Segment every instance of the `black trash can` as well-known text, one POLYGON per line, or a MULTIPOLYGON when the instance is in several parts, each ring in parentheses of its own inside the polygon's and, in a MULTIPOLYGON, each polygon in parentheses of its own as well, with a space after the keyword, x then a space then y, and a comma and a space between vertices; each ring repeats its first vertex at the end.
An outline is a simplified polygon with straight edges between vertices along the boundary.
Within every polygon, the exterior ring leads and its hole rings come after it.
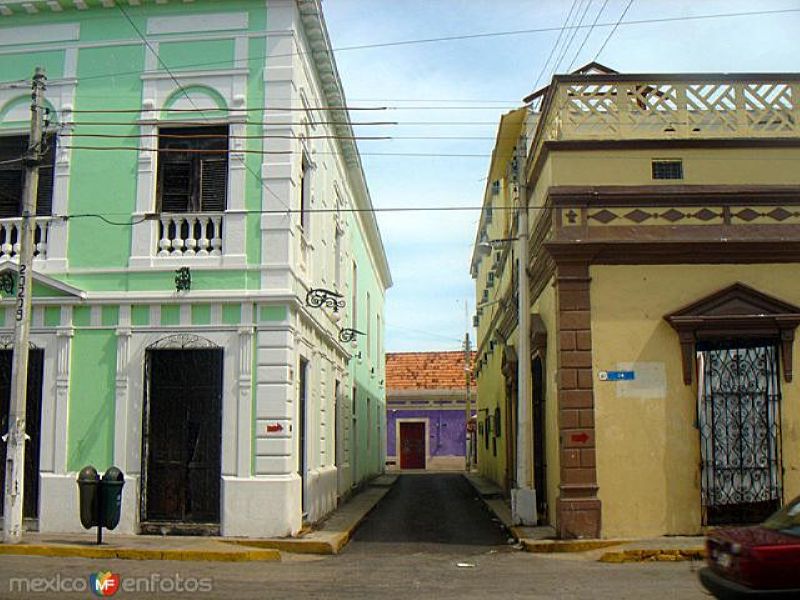
POLYGON ((121 514, 122 494, 124 483, 124 475, 119 468, 111 466, 105 473, 102 478, 100 500, 102 502, 101 513, 102 526, 112 531, 119 523, 121 514))
POLYGON ((98 493, 100 485, 100 479, 95 468, 91 466, 86 466, 79 472, 77 480, 79 491, 79 498, 80 518, 82 526, 87 529, 98 525, 97 517, 98 499, 98 493))

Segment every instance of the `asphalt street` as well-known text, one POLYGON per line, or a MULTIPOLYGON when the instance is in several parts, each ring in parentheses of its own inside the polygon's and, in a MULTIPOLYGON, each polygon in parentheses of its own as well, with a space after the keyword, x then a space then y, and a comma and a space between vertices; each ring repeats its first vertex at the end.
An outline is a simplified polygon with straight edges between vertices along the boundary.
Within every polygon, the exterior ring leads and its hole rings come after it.
POLYGON ((96 560, 0 556, 0 598, 91 598, 92 593, 65 593, 64 583, 88 582, 90 574, 105 570, 118 574, 125 586, 113 598, 137 598, 187 596, 211 598, 321 598, 370 599, 421 598, 452 599, 485 598, 491 594, 502 598, 559 599, 692 599, 707 598, 696 580, 697 563, 685 562, 676 563, 604 564, 582 554, 538 555, 519 551, 507 543, 507 536, 460 475, 404 475, 364 522, 344 551, 338 556, 311 556, 284 554, 281 563, 242 563, 96 560), (19 592, 37 579, 42 592, 19 592), (180 594, 176 589, 193 590, 180 594))
POLYGON ((506 545, 509 537, 499 521, 488 512, 483 503, 463 476, 459 474, 436 474, 432 475, 402 475, 389 492, 369 515, 357 530, 349 549, 356 552, 371 548, 372 544, 389 544, 418 549, 418 545, 438 544, 460 546, 476 546, 488 548, 506 545))

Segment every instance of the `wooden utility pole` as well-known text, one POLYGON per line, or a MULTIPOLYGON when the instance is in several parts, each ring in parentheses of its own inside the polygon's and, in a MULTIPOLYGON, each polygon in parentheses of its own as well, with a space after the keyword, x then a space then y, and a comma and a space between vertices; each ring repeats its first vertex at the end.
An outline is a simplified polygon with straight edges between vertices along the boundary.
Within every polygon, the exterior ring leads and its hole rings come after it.
POLYGON ((22 203, 18 278, 17 282, 15 318, 16 322, 11 383, 11 397, 6 438, 7 446, 5 480, 6 486, 4 502, 4 543, 13 543, 21 542, 23 523, 23 502, 25 459, 25 442, 29 438, 26 433, 26 407, 32 285, 32 268, 34 245, 36 203, 43 138, 43 103, 46 79, 44 69, 38 66, 33 77, 30 134, 27 154, 24 159, 26 174, 22 203))

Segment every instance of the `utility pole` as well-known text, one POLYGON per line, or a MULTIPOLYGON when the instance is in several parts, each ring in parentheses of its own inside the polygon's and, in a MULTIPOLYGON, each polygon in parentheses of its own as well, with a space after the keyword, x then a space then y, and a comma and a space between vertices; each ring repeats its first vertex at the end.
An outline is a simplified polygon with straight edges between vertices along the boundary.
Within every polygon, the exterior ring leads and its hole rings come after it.
POLYGON ((465 417, 466 415, 465 425, 466 471, 469 473, 471 469, 472 450, 470 441, 471 437, 469 429, 472 408, 471 405, 470 386, 471 378, 471 344, 468 330, 465 334, 464 351, 465 396, 465 417))
POLYGON ((4 502, 4 542, 10 544, 19 543, 22 537, 23 503, 25 459, 25 443, 29 438, 26 433, 26 407, 32 285, 32 268, 34 245, 36 204, 43 137, 43 103, 46 80, 44 69, 38 66, 33 77, 30 134, 28 149, 25 159, 26 175, 22 202, 20 244, 15 317, 16 321, 11 384, 11 398, 8 423, 8 432, 5 436, 7 444, 5 480, 6 487, 4 502))
POLYGON ((531 398, 530 311, 528 266, 529 268, 527 180, 527 145, 526 138, 523 134, 519 139, 516 151, 516 178, 519 206, 517 225, 518 253, 518 339, 517 426, 516 487, 512 504, 512 519, 515 524, 536 525, 535 493, 544 493, 543 490, 533 490, 531 470, 532 447, 531 398))

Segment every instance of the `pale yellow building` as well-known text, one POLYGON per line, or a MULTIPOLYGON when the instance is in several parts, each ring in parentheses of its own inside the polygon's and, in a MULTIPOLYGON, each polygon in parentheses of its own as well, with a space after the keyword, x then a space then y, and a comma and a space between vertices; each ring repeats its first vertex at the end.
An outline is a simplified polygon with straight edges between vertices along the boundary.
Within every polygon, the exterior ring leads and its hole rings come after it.
MULTIPOLYGON (((555 77, 548 87, 525 99, 525 163, 518 188, 529 219, 529 287, 531 298, 530 356, 518 358, 532 361, 531 398, 519 399, 533 415, 533 426, 521 435, 530 451, 527 478, 535 489, 541 521, 553 525, 560 537, 613 537, 700 533, 705 525, 756 522, 800 492, 800 392, 793 370, 800 300, 800 74, 695 74, 629 75, 592 65, 578 73, 555 77)), ((477 365, 479 405, 516 406, 516 391, 506 383, 516 377, 515 280, 504 286, 495 312, 479 316, 477 365)), ((476 250, 472 263, 480 303, 497 267, 476 250)), ((481 472, 502 484, 508 484, 508 467, 499 459, 481 472)), ((493 239, 498 233, 483 215, 477 239, 493 239)), ((509 227, 499 233, 512 238, 515 210, 504 210, 509 227)))

